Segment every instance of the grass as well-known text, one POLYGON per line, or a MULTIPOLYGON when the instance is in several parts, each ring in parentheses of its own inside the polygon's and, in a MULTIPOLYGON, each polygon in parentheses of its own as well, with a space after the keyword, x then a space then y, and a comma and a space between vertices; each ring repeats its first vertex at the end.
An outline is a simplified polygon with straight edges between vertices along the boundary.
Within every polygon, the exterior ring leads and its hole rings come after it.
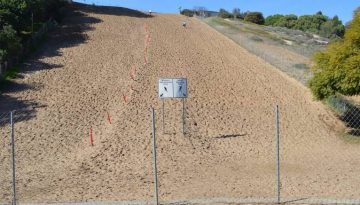
POLYGON ((0 95, 12 79, 16 78, 17 74, 18 76, 19 70, 19 65, 15 66, 11 68, 7 71, 6 72, 3 79, 0 79, 0 95))
POLYGON ((353 144, 360 144, 360 137, 356 136, 346 133, 345 132, 342 136, 342 139, 346 142, 353 144))

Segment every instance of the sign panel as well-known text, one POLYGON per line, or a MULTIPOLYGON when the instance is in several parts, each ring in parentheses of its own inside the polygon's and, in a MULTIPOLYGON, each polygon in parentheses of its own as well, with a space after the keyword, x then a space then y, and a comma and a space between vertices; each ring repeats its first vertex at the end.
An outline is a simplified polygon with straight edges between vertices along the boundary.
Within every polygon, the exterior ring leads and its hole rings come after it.
POLYGON ((187 79, 183 78, 179 79, 173 79, 174 87, 173 85, 174 89, 174 97, 177 98, 186 98, 187 96, 187 79))
POLYGON ((160 79, 159 82, 159 97, 162 98, 187 98, 188 93, 187 86, 187 79, 185 78, 177 78, 171 79, 173 78, 168 78, 166 79, 160 79))
POLYGON ((162 98, 173 98, 174 96, 173 83, 173 79, 160 79, 159 82, 159 97, 162 98))

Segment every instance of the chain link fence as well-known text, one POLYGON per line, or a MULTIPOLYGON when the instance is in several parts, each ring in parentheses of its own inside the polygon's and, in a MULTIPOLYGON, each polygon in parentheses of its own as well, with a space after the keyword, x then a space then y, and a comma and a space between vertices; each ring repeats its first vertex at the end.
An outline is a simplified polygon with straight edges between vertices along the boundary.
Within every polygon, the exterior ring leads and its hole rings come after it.
MULTIPOLYGON (((194 102, 185 102, 185 111, 182 117, 183 105, 180 101, 165 101, 163 110, 161 103, 156 112, 156 131, 158 153, 157 170, 159 185, 159 198, 162 203, 202 204, 225 203, 278 203, 335 204, 360 204, 360 191, 359 187, 360 159, 357 145, 347 139, 357 139, 359 135, 359 122, 360 116, 359 107, 345 103, 338 103, 337 111, 324 110, 320 113, 330 112, 325 115, 304 112, 300 108, 280 103, 276 106, 268 105, 255 105, 251 107, 240 107, 238 111, 228 110, 219 103, 219 108, 208 109, 207 118, 219 120, 201 121, 203 113, 194 102), (169 197, 165 193, 178 193, 175 198, 169 197), (328 118, 328 114, 336 116, 340 121, 328 118), (175 138, 176 134, 181 134, 184 138, 175 138), (223 156, 222 160, 218 161, 217 156, 223 156), (170 160, 171 164, 166 164, 165 160, 170 160), (172 178, 167 175, 172 171, 172 178), (261 112, 261 116, 253 114, 261 112), (172 140, 169 148, 168 140, 172 140), (181 156, 184 152, 189 154, 181 156)), ((90 136, 94 137, 95 144, 106 141, 106 136, 111 134, 112 125, 122 123, 117 117, 122 110, 103 111, 100 115, 89 115, 84 119, 93 118, 100 123, 94 123, 86 120, 70 122, 77 113, 46 113, 33 110, 18 110, 13 112, 0 114, 0 132, 2 148, 0 158, 0 201, 6 204, 14 204, 15 199, 20 202, 26 201, 47 202, 42 200, 47 191, 52 189, 56 192, 67 192, 56 187, 61 184, 62 189, 68 182, 59 181, 59 170, 75 175, 70 178, 74 181, 68 189, 75 190, 87 183, 84 178, 76 177, 76 171, 67 172, 75 168, 70 165, 64 168, 60 162, 48 160, 48 155, 60 161, 69 158, 68 153, 56 151, 65 148, 71 153, 79 149, 85 153, 91 153, 90 136), (76 146, 68 144, 67 140, 76 140, 76 146), (54 180, 53 184, 43 182, 54 180), (10 136, 14 136, 14 144, 10 136)), ((152 181, 151 166, 145 165, 146 180, 152 181)), ((152 196, 154 186, 149 182, 146 196, 152 196)), ((107 170, 99 169, 95 175, 106 174, 107 170)), ((149 153, 145 159, 151 162, 151 149, 146 149, 149 153)), ((75 159, 80 161, 86 156, 76 155, 75 159)), ((151 139, 149 135, 148 143, 145 147, 151 147, 151 139)), ((88 161, 83 165, 90 173, 93 168, 86 168, 88 161)), ((149 200, 137 204, 153 203, 149 200)), ((87 200, 88 195, 84 194, 83 201, 87 200)), ((110 154, 107 159, 117 157, 110 154)), ((149 112, 149 131, 151 131, 149 112)))

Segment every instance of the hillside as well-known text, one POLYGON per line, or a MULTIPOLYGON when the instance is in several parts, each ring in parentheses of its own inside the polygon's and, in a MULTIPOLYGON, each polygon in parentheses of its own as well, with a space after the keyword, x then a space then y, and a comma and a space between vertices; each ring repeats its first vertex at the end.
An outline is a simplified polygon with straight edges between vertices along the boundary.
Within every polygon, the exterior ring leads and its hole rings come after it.
MULTIPOLYGON (((0 96, 1 114, 13 109, 19 110, 16 115, 17 122, 15 128, 17 159, 18 198, 20 202, 62 202, 96 200, 153 200, 153 190, 150 107, 155 107, 157 118, 157 132, 159 187, 161 200, 188 199, 214 197, 273 197, 275 193, 275 123, 274 108, 277 103, 280 108, 281 134, 282 192, 284 197, 303 197, 359 198, 360 149, 358 145, 345 143, 337 134, 344 126, 320 103, 314 102, 308 89, 199 20, 178 15, 156 14, 151 17, 129 9, 75 5, 74 10, 61 27, 51 34, 47 42, 33 58, 24 64, 24 71, 12 82, 14 87, 0 96), (189 85, 189 97, 186 102, 186 136, 181 134, 181 100, 166 100, 166 129, 164 135, 161 124, 161 102, 157 94, 157 85, 159 77, 187 77, 189 85), (89 146, 89 131, 93 128, 94 146, 89 146), (182 27, 182 21, 187 21, 187 28, 182 27)), ((10 156, 9 138, 3 137, 0 142, 5 147, 0 150, 0 201, 10 202, 10 156)), ((0 129, 0 136, 8 136, 8 125, 3 123, 0 129)))
POLYGON ((279 27, 266 26, 254 24, 242 20, 224 19, 216 17, 202 19, 208 24, 215 29, 239 44, 250 52, 260 57, 303 84, 303 85, 307 86, 308 80, 312 78, 312 74, 310 68, 312 65, 312 57, 315 52, 325 49, 326 44, 331 40, 319 36, 301 31, 279 27))

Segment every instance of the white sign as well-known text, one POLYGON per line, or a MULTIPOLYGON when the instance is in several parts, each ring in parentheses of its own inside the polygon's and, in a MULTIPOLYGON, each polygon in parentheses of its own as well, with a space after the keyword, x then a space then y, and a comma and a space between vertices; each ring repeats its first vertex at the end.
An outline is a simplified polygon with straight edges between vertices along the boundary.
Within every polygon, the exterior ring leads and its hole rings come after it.
POLYGON ((159 82, 159 97, 162 98, 187 98, 187 79, 183 78, 176 78, 174 79, 171 78, 167 79, 160 79, 159 82))
POLYGON ((173 80, 171 79, 160 79, 159 82, 159 97, 162 98, 172 98, 174 97, 173 84, 173 80))
POLYGON ((173 85, 174 89, 174 97, 177 98, 186 98, 187 96, 187 79, 181 78, 183 79, 173 79, 174 87, 173 85))

